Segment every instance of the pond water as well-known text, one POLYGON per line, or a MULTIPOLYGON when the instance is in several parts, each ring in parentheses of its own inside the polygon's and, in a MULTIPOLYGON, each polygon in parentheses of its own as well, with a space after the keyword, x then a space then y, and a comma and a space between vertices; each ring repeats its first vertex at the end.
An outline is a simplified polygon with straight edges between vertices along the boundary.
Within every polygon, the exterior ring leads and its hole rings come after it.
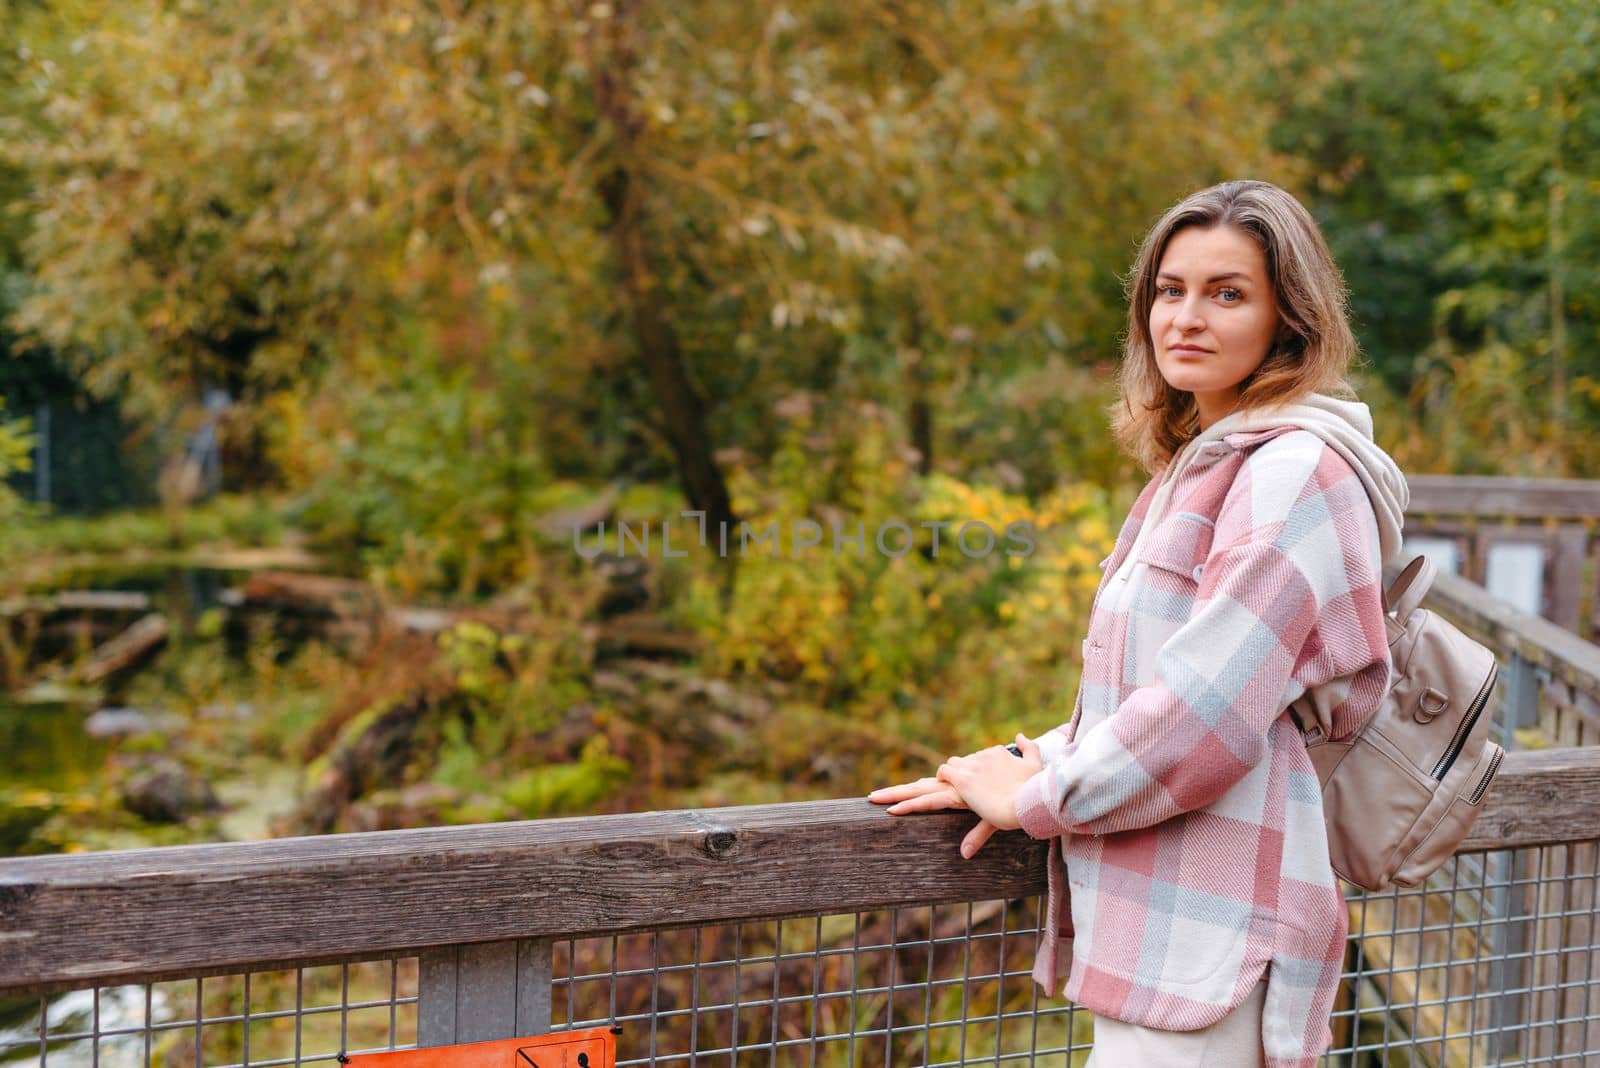
MULTIPOLYGON (((68 799, 98 791, 113 744, 85 731, 85 721, 98 707, 100 695, 46 683, 31 686, 20 695, 0 695, 0 856, 13 855, 24 847, 30 833, 68 799)), ((150 596, 152 610, 164 613, 175 635, 189 634, 203 611, 217 604, 231 576, 215 569, 168 569, 83 568, 64 576, 54 590, 81 589, 144 593, 150 596)))
MULTIPOLYGON (((84 724, 101 704, 100 695, 44 685, 32 687, 25 699, 0 694, 0 857, 41 848, 33 833, 65 806, 103 796, 109 765, 119 742, 90 734, 84 724)), ((151 596, 151 610, 165 614, 176 641, 192 634, 202 614, 220 602, 221 592, 241 579, 241 573, 208 568, 133 569, 110 567, 75 570, 54 588, 141 592, 151 596)), ((238 767, 235 780, 213 784, 230 811, 222 820, 222 837, 264 837, 267 816, 292 802, 297 772, 261 761, 238 767)), ((142 1027, 146 1009, 142 987, 101 990, 97 1006, 94 991, 79 991, 46 999, 46 1033, 61 1034, 89 1030, 98 1011, 101 1028, 142 1027)), ((38 1064, 39 999, 0 998, 0 1065, 38 1064)), ((97 1057, 83 1042, 52 1043, 47 1063, 56 1068, 123 1063, 115 1049, 103 1048, 97 1057)), ((118 835, 117 845, 140 846, 141 833, 136 830, 118 835)), ((247 671, 245 663, 232 662, 229 671, 247 671)), ((131 1055, 126 1064, 144 1064, 142 1055, 131 1055)))
MULTIPOLYGON (((144 1064, 142 1031, 146 1012, 143 987, 120 987, 100 990, 97 1003, 95 991, 76 991, 46 1001, 45 1033, 49 1049, 46 1063, 52 1068, 132 1068, 144 1064), (93 1032, 97 1014, 100 1032, 130 1031, 126 1038, 103 1040, 96 1052, 87 1039, 75 1040, 67 1036, 93 1032)), ((0 1064, 8 1067, 40 1064, 39 999, 0 999, 0 1064)), ((150 1009, 153 1019, 159 1019, 167 1010, 165 991, 152 988, 150 1009)))
POLYGON ((54 813, 63 798, 96 788, 110 748, 108 743, 90 736, 83 728, 85 708, 62 702, 23 704, 0 698, 0 782, 0 856, 13 855, 22 850, 36 829, 54 813))

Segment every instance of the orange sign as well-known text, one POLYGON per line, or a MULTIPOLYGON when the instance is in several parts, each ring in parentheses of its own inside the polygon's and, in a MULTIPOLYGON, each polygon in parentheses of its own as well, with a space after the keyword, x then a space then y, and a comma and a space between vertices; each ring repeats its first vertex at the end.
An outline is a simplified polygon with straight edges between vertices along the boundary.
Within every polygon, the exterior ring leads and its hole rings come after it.
POLYGON ((589 1030, 563 1032, 545 1035, 403 1051, 355 1055, 346 1058, 344 1063, 360 1068, 615 1068, 615 1036, 608 1027, 589 1030))

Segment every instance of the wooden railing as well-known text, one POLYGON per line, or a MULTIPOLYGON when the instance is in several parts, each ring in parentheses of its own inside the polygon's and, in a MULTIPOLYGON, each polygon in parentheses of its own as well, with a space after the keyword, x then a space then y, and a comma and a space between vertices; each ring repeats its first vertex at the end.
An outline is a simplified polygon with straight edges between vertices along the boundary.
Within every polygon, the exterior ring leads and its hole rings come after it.
POLYGON ((1600 739, 1600 648, 1546 619, 1527 615, 1488 594, 1482 587, 1451 574, 1439 573, 1426 602, 1497 653, 1502 665, 1501 693, 1497 706, 1501 722, 1513 745, 1586 746, 1600 739))
MULTIPOLYGON (((418 957, 416 1040, 425 1045, 543 1030, 551 1025, 552 986, 584 966, 572 950, 552 972, 552 946, 678 929, 736 928, 796 917, 835 916, 855 916, 858 942, 863 914, 902 913, 950 902, 1013 902, 1042 891, 1043 845, 1016 833, 1000 835, 972 861, 962 861, 954 847, 972 818, 958 813, 894 819, 862 800, 831 801, 344 835, 0 861, 0 995, 36 997, 71 990, 255 974, 342 962, 418 957), (475 1017, 460 1007, 467 986, 475 1001, 503 1007, 475 1017)), ((1493 918, 1489 937, 1437 890, 1366 896, 1360 915, 1417 901, 1415 920, 1389 919, 1358 942, 1388 941, 1385 961, 1370 951, 1353 966, 1352 984, 1371 983, 1389 998, 1419 1002, 1413 1027, 1442 1029, 1402 1039, 1510 1050, 1538 1025, 1539 968, 1535 929, 1567 918, 1570 895, 1562 882, 1559 908, 1523 899, 1493 918), (1431 1009, 1422 968, 1482 972, 1510 954, 1522 971, 1494 974, 1494 997, 1464 980, 1431 1009), (1451 1009, 1484 1002, 1483 1019, 1470 1026, 1452 1023, 1451 1009), (1410 950, 1447 928, 1451 933, 1425 962, 1410 950), (1409 948, 1397 955, 1396 929, 1409 948)), ((1525 886, 1558 886, 1538 870, 1545 846, 1592 848, 1600 833, 1600 749, 1562 749, 1510 754, 1462 853, 1510 851, 1525 886)), ((915 985, 866 970, 854 960, 856 989, 915 993, 915 985)), ((1028 983, 1004 955, 998 973, 957 972, 962 983, 1010 979, 1013 1002, 1028 983)), ((194 1014, 212 1034, 241 1018, 199 1007, 194 1014)), ((1481 909, 1504 890, 1477 860, 1481 909)), ((893 1025, 870 1030, 888 1063, 895 1063, 893 1025)), ((1594 935, 1582 940, 1562 936, 1563 951, 1593 956, 1594 935)), ((1010 933, 1031 958, 1034 929, 1010 933)), ((955 940, 978 941, 970 912, 955 940)), ((925 940, 930 958, 939 942, 931 918, 925 940)), ((1346 1025, 1343 1042, 1355 1049, 1364 1039, 1346 1025)), ((1345 1003, 1350 1023, 1364 1018, 1352 999, 1345 1003)), ((292 1016, 256 1007, 258 1019, 292 1016)), ((1600 996, 1600 975, 1581 987, 1600 996)), ((790 960, 777 948, 761 960, 790 960)), ((774 1020, 784 999, 772 995, 774 1020)))
MULTIPOLYGON (((964 813, 895 819, 862 799, 558 819, 0 860, 0 994, 33 993, 300 964, 377 957, 432 946, 521 938, 586 937, 641 930, 1034 895, 1043 889, 1043 844, 1016 832, 1001 834, 972 860, 962 860, 955 847, 973 819, 964 813)), ((1600 749, 1510 753, 1463 852, 1518 848, 1600 836, 1600 749)))
POLYGON ((1479 476, 1410 475, 1407 479, 1411 494, 1406 519, 1406 535, 1444 539, 1452 545, 1460 575, 1481 586, 1487 584, 1491 554, 1496 546, 1515 544, 1537 546, 1541 556, 1537 602, 1538 614, 1575 634, 1590 639, 1600 636, 1600 531, 1600 480, 1540 479, 1479 476))
MULTIPOLYGON (((778 1064, 803 1049, 805 1064, 994 1064, 1085 1048, 1088 1014, 1041 998, 1028 980, 1045 846, 1016 833, 1000 835, 971 862, 954 848, 972 818, 958 813, 895 819, 860 799, 809 803, 669 812, 0 860, 0 999, 35 998, 34 1024, 0 1026, 0 1062, 26 1044, 47 1068, 52 1051, 126 1041, 157 1063, 302 1064, 361 1046, 433 1045, 599 1023, 618 1024, 632 1044, 621 1065, 745 1055, 778 1064), (387 1029, 360 1024, 362 1013, 387 1019, 387 1029)), ((1493 1063, 1507 1057, 1600 1057, 1600 748, 1583 747, 1600 729, 1600 650, 1550 622, 1516 612, 1464 579, 1441 574, 1427 602, 1498 651, 1504 676, 1493 707, 1508 755, 1471 834, 1453 860, 1426 887, 1369 895, 1350 890, 1351 952, 1333 1024, 1336 1052, 1405 1050, 1415 1064, 1493 1063), (1525 749, 1529 738, 1570 740, 1579 747, 1525 749)))

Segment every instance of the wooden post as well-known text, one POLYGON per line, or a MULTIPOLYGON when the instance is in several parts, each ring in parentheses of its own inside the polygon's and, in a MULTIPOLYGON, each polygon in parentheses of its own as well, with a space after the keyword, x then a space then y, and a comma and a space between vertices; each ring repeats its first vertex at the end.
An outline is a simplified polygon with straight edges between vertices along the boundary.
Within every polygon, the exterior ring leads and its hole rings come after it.
POLYGON ((1545 582, 1543 602, 1545 617, 1575 634, 1582 635, 1581 603, 1584 565, 1589 533, 1581 523, 1557 524, 1547 537, 1545 582))
POLYGON ((420 958, 418 1000, 418 1046, 427 1047, 528 1036, 549 1032, 551 1019, 551 952, 549 939, 526 939, 439 947, 423 951, 420 958))
POLYGON ((1347 938, 1344 970, 1352 977, 1341 981, 1335 1000, 1330 1030, 1332 1034, 1331 1050, 1346 1050, 1342 1060, 1344 1068, 1353 1068, 1355 1056, 1354 1050, 1358 1043, 1358 1031, 1360 1000, 1360 986, 1365 968, 1362 952, 1362 932, 1352 931, 1357 937, 1347 938))
MULTIPOLYGON (((1493 952, 1484 994, 1489 1000, 1490 1033, 1487 1037, 1487 1060, 1496 1064, 1520 1051, 1523 1036, 1518 1028, 1526 1028, 1531 1001, 1526 994, 1532 972, 1526 959, 1530 943, 1530 931, 1536 887, 1529 886, 1530 868, 1525 854, 1509 850, 1489 854, 1483 859, 1489 867, 1491 885, 1483 905, 1491 921, 1498 921, 1489 939, 1493 952)), ((1539 723, 1539 686, 1536 666, 1513 649, 1506 672, 1503 745, 1508 751, 1515 746, 1515 729, 1539 723)))

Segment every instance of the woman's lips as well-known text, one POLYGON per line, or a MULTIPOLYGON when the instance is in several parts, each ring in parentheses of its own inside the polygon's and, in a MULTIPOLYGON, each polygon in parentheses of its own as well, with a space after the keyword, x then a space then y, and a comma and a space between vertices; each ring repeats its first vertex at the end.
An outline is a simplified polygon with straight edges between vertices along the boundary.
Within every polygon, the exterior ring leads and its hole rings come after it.
POLYGON ((1210 354, 1210 350, 1205 349, 1193 346, 1173 346, 1168 350, 1178 355, 1197 356, 1210 354))

